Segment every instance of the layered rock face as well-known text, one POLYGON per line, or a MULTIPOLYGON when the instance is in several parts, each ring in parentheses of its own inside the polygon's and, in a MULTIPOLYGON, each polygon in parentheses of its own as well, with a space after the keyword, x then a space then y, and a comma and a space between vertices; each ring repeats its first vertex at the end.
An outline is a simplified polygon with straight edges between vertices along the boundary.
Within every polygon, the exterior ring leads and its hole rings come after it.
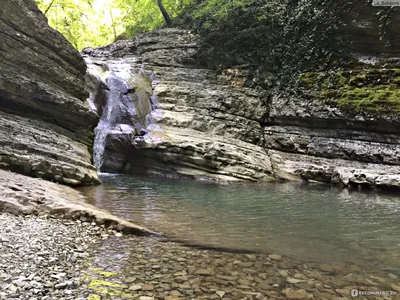
POLYGON ((265 180, 272 179, 272 171, 269 157, 263 148, 263 130, 261 125, 267 113, 266 96, 250 88, 237 88, 230 86, 210 70, 195 68, 195 57, 198 47, 198 37, 185 30, 165 29, 137 36, 132 40, 117 42, 107 47, 83 50, 89 67, 92 92, 91 103, 101 118, 100 124, 97 129, 97 138, 95 149, 99 147, 96 161, 102 172, 115 172, 157 174, 187 178, 204 178, 222 180, 265 180))
POLYGON ((160 174, 171 176, 228 180, 308 180, 346 185, 400 186, 400 161, 398 157, 400 138, 397 95, 400 75, 397 59, 393 59, 399 35, 390 30, 385 42, 381 41, 377 30, 375 8, 368 6, 358 15, 355 22, 347 24, 348 31, 340 30, 338 35, 357 36, 357 40, 350 47, 354 57, 353 69, 333 72, 312 72, 300 74, 299 82, 303 84, 298 92, 274 89, 263 91, 249 88, 250 71, 239 67, 224 70, 219 75, 212 71, 198 67, 196 60, 199 49, 198 37, 185 30, 165 29, 137 36, 132 40, 118 42, 102 48, 84 50, 90 72, 91 104, 101 119, 97 131, 96 162, 103 172, 114 172, 160 174))
POLYGON ((354 1, 352 10, 345 16, 343 26, 339 28, 338 37, 348 41, 346 50, 353 56, 352 62, 348 67, 307 72, 299 75, 300 89, 296 92, 281 91, 272 97, 269 111, 268 124, 264 129, 265 147, 268 151, 277 177, 287 179, 305 179, 345 185, 360 185, 390 187, 400 187, 399 135, 400 81, 399 45, 400 35, 395 29, 400 25, 400 10, 394 7, 389 14, 387 8, 375 7, 364 1, 354 1), (381 22, 385 15, 388 20, 381 22))
POLYGON ((275 124, 264 128, 265 147, 269 154, 277 177, 284 179, 303 179, 345 185, 360 185, 388 187, 393 186, 400 187, 400 169, 399 152, 400 138, 398 129, 399 123, 393 120, 384 119, 366 118, 361 115, 352 115, 341 112, 338 108, 321 104, 318 100, 295 99, 290 97, 281 98, 277 96, 273 100, 269 119, 275 124))
POLYGON ((84 91, 86 66, 79 53, 56 31, 48 26, 46 18, 38 9, 32 0, 4 0, 1 5, 0 18, 0 168, 35 177, 39 177, 71 185, 84 185, 98 182, 96 171, 91 162, 91 152, 93 137, 93 130, 98 120, 97 116, 91 112, 86 102, 88 94, 84 91))

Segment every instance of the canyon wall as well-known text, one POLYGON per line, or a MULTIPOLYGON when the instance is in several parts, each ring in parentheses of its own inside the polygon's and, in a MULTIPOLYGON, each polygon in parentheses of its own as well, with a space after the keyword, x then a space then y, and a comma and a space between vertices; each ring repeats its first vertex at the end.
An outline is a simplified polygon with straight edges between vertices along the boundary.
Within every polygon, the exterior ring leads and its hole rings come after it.
POLYGON ((82 185, 98 183, 97 173, 91 161, 91 155, 93 143, 93 130, 99 119, 90 109, 86 101, 88 95, 84 90, 86 66, 81 56, 67 41, 63 36, 48 25, 46 18, 31 0, 3 0, 1 5, 0 18, 0 168, 30 176, 42 178, 71 185, 82 185))
POLYGON ((385 37, 382 33, 380 8, 373 7, 364 1, 354 1, 350 10, 343 14, 339 27, 331 37, 333 43, 347 53, 346 64, 340 67, 330 65, 291 74, 297 83, 294 88, 278 86, 279 73, 276 69, 256 75, 248 64, 213 70, 204 66, 204 42, 199 36, 188 30, 171 28, 138 35, 130 40, 120 41, 102 48, 88 48, 83 51, 90 72, 91 105, 102 120, 98 129, 98 165, 103 172, 139 173, 188 178, 203 178, 219 180, 304 180, 349 185, 361 185, 391 187, 400 185, 400 171, 398 155, 400 98, 399 35, 394 28, 400 24, 399 11, 392 12, 385 28, 385 37), (269 84, 259 85, 260 80, 269 84))
POLYGON ((237 69, 226 70, 218 76, 212 71, 194 67, 192 55, 196 52, 196 36, 189 32, 175 29, 166 29, 143 35, 129 41, 122 41, 103 48, 85 50, 95 89, 91 99, 98 112, 108 112, 114 122, 108 129, 104 143, 105 150, 101 170, 107 172, 140 173, 193 178, 209 178, 221 180, 243 180, 302 179, 347 184, 397 185, 399 171, 397 153, 399 137, 393 120, 367 119, 343 113, 336 106, 328 106, 315 99, 307 100, 281 94, 274 94, 243 87, 247 74, 237 69), (135 113, 141 104, 148 109, 138 118, 135 113), (124 87, 114 84, 117 77, 124 87))

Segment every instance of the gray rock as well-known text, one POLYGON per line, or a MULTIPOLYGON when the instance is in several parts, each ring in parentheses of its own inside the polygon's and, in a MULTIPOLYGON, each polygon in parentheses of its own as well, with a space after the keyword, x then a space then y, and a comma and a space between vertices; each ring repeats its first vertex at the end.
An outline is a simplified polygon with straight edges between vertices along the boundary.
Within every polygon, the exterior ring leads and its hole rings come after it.
POLYGON ((188 31, 170 28, 139 35, 129 41, 120 41, 102 48, 84 50, 85 57, 90 73, 91 103, 106 126, 99 125, 96 144, 103 144, 101 152, 101 171, 158 174, 190 178, 204 178, 220 180, 271 180, 271 167, 268 156, 261 146, 262 130, 261 123, 267 111, 263 95, 254 89, 246 88, 235 88, 219 78, 211 70, 197 68, 193 64, 198 48, 198 37, 188 31), (111 120, 102 112, 111 110, 111 120), (106 76, 107 80, 101 79, 100 73, 106 76), (133 89, 136 93, 127 93, 133 89), (137 49, 133 54, 131 49, 137 49), (146 67, 142 68, 144 62, 146 67))
POLYGON ((142 289, 142 285, 138 284, 134 284, 136 285, 132 285, 128 288, 130 289, 128 290, 137 291, 142 289))
POLYGON ((91 163, 92 131, 97 122, 97 116, 90 111, 86 102, 87 95, 83 88, 84 84, 85 64, 79 54, 67 41, 63 36, 48 25, 45 17, 37 8, 33 0, 3 0, 0 18, 0 41, 0 54, 2 58, 0 62, 0 144, 0 168, 10 170, 27 175, 51 180, 61 183, 72 185, 99 183, 95 169, 91 163))
POLYGON ((61 282, 63 283, 59 283, 54 286, 56 289, 63 289, 67 287, 67 283, 65 282, 61 282))

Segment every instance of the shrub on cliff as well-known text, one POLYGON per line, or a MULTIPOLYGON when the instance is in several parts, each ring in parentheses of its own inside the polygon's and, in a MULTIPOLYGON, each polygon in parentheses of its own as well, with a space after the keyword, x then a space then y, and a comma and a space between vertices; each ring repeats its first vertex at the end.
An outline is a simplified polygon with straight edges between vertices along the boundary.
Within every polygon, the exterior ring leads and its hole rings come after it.
MULTIPOLYGON (((261 74, 266 71, 271 71, 277 74, 280 83, 286 85, 292 82, 299 73, 309 70, 323 70, 340 67, 344 67, 352 61, 352 53, 357 52, 362 53, 376 49, 361 49, 354 37, 357 36, 355 22, 372 22, 372 32, 365 33, 374 37, 377 31, 379 41, 374 44, 390 44, 394 29, 391 22, 394 15, 400 13, 398 8, 389 7, 372 8, 372 0, 288 0, 284 1, 276 0, 237 0, 226 2, 219 2, 215 0, 201 0, 196 2, 183 13, 178 19, 178 23, 187 25, 200 33, 203 38, 202 48, 199 57, 200 62, 214 68, 223 68, 233 65, 247 64, 261 74)), ((365 44, 368 44, 367 37, 364 36, 365 44)))

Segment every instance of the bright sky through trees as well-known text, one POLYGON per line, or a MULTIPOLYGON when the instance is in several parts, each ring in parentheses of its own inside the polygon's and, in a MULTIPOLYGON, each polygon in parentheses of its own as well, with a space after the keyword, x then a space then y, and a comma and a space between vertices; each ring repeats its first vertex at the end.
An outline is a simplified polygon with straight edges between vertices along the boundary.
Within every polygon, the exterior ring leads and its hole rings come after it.
MULTIPOLYGON (((47 9, 46 15, 49 20, 49 24, 60 32, 70 41, 73 46, 79 50, 89 46, 99 46, 108 44, 112 42, 123 33, 129 37, 137 33, 151 30, 163 24, 164 21, 157 4, 157 0, 48 0, 35 0, 40 8, 44 13, 47 9)), ((164 0, 164 6, 170 14, 173 17, 180 13, 192 0, 164 0)))

